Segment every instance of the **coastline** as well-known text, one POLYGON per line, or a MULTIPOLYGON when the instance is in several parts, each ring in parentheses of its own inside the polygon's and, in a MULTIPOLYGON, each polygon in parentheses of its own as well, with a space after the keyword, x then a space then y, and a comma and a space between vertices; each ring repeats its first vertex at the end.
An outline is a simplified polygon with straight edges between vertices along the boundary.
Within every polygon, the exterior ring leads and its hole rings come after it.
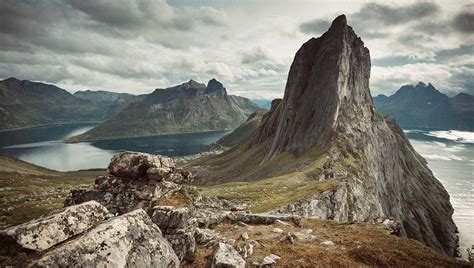
POLYGON ((102 121, 82 121, 78 122, 62 122, 46 124, 41 124, 37 125, 29 126, 14 128, 4 129, 0 129, 0 132, 5 132, 22 130, 38 128, 42 127, 55 126, 62 125, 81 124, 98 124, 104 122, 102 121))
POLYGON ((183 132, 164 133, 156 134, 143 135, 131 136, 124 137, 106 138, 89 139, 73 140, 67 140, 70 138, 63 139, 62 142, 71 144, 71 143, 92 142, 102 141, 115 140, 127 139, 136 138, 153 137, 157 137, 171 135, 178 135, 195 134, 204 133, 202 134, 216 132, 228 131, 232 131, 236 128, 230 128, 232 129, 214 130, 201 131, 183 132))

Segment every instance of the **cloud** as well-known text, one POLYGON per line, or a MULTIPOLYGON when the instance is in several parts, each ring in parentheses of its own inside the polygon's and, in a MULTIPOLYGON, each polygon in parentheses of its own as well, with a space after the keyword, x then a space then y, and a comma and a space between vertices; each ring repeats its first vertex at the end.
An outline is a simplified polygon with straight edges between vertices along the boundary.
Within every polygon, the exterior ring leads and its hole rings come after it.
POLYGON ((375 26, 376 25, 394 25, 405 24, 413 21, 417 21, 421 19, 435 15, 440 11, 440 7, 436 4, 432 2, 416 2, 412 4, 399 6, 394 6, 372 2, 370 3, 364 4, 360 10, 352 14, 350 17, 357 25, 375 26))
POLYGON ((101 89, 125 92, 145 93, 159 87, 167 87, 193 79, 204 82, 214 77, 222 81, 230 92, 248 97, 271 98, 282 96, 289 68, 296 51, 311 36, 318 36, 328 29, 331 20, 344 9, 349 23, 362 38, 371 52, 373 68, 371 86, 373 90, 391 92, 407 82, 430 81, 443 91, 468 91, 473 88, 472 76, 474 39, 472 33, 472 5, 465 5, 462 0, 442 1, 402 1, 386 3, 379 1, 368 2, 364 0, 345 1, 343 7, 340 1, 320 1, 298 0, 297 4, 289 5, 284 1, 250 1, 134 0, 63 0, 34 1, 30 0, 2 0, 0 4, 0 78, 14 77, 56 83, 70 90, 85 89, 101 89))
POLYGON ((249 51, 247 51, 242 54, 242 57, 241 62, 244 64, 251 64, 270 60, 270 57, 266 51, 260 47, 257 48, 249 51))
POLYGON ((454 29, 455 29, 460 32, 470 34, 474 33, 474 5, 470 5, 463 7, 467 10, 464 10, 459 13, 454 17, 453 24, 454 29))
POLYGON ((309 34, 316 33, 314 34, 319 34, 323 33, 329 29, 330 25, 330 21, 323 19, 313 19, 315 20, 308 21, 301 24, 300 24, 299 28, 301 32, 309 34))

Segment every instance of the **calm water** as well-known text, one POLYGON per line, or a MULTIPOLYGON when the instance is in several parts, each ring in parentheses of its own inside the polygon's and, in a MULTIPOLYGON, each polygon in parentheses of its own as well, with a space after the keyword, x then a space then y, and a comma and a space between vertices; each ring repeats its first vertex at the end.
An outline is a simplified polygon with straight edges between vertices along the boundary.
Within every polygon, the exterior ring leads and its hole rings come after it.
MULTIPOLYGON (((94 124, 69 124, 67 125, 42 127, 4 132, 0 132, 0 153, 8 154, 29 162, 52 169, 63 171, 96 168, 105 168, 114 154, 123 150, 137 151, 174 156, 180 156, 192 154, 208 150, 213 142, 229 132, 227 131, 147 137, 71 144, 64 144, 60 142, 64 138, 82 133, 92 128, 94 124)), ((462 251, 474 244, 474 132, 405 130, 407 136, 417 151, 428 161, 428 165, 450 194, 452 203, 455 210, 453 217, 460 231, 460 240, 462 251)))
POLYGON ((450 195, 451 202, 455 210, 453 218, 460 232, 460 243, 461 253, 465 254, 466 248, 474 244, 474 132, 448 131, 433 131, 405 130, 405 133, 410 140, 415 149, 426 159, 430 168, 434 174, 442 183, 450 195))
POLYGON ((118 152, 125 150, 136 151, 173 156, 181 156, 193 154, 208 150, 211 144, 230 131, 221 131, 202 133, 156 136, 111 140, 92 142, 85 142, 69 144, 61 143, 62 139, 82 133, 92 128, 95 124, 66 124, 64 125, 59 125, 40 127, 12 131, 0 132, 0 153, 7 154, 28 162, 52 169, 62 171, 67 171, 96 168, 106 168, 112 156, 118 152))

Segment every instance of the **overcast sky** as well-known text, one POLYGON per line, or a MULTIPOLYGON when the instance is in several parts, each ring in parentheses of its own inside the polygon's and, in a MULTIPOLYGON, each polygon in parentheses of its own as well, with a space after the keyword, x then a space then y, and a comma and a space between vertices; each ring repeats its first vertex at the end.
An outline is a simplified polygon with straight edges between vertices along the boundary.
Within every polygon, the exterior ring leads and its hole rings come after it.
POLYGON ((89 89, 136 93, 149 93, 155 89, 175 85, 192 79, 207 83, 212 77, 221 80, 231 94, 267 99, 282 97, 289 67, 296 51, 308 38, 320 36, 328 28, 330 21, 340 14, 346 14, 348 21, 370 50, 372 61, 371 84, 372 95, 393 93, 402 85, 421 81, 430 82, 441 91, 452 95, 458 92, 474 93, 474 0, 420 1, 315 1, 223 0, 219 1, 171 0, 28 0, 22 1, 0 0, 0 79, 10 77, 52 83, 71 91, 89 89))

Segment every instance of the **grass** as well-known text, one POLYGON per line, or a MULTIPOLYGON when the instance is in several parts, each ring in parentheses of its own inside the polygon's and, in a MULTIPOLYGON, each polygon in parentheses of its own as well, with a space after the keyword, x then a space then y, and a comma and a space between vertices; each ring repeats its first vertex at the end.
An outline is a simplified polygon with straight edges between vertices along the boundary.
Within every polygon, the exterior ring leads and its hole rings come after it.
POLYGON ((198 186, 197 189, 204 195, 234 200, 248 201, 252 202, 251 211, 255 213, 265 212, 279 207, 293 203, 298 200, 316 193, 320 193, 334 188, 339 183, 335 180, 329 180, 321 182, 309 179, 302 172, 297 172, 286 175, 262 180, 254 182, 234 182, 210 186, 198 186))
POLYGON ((88 186, 92 184, 96 176, 101 175, 105 175, 105 170, 92 170, 69 172, 59 172, 47 169, 16 159, 6 156, 0 155, 0 200, 2 204, 0 208, 0 228, 25 222, 63 206, 64 201, 71 189, 88 186))
MULTIPOLYGON (((270 254, 275 254, 281 257, 276 266, 281 267, 471 267, 469 263, 457 260, 439 253, 417 241, 403 237, 391 235, 380 225, 368 223, 350 224, 341 224, 333 221, 310 219, 303 219, 300 226, 288 226, 278 225, 279 228, 283 229, 285 234, 289 232, 295 233, 304 229, 311 229, 316 237, 316 241, 309 241, 296 239, 295 245, 287 241, 279 243, 280 234, 273 233, 272 230, 276 225, 252 225, 244 227, 225 223, 216 226, 214 230, 223 237, 236 240, 235 247, 242 247, 245 242, 238 239, 242 233, 247 232, 254 245, 254 254, 247 259, 247 263, 256 262, 260 263, 264 257, 270 254), (336 244, 335 248, 324 247, 320 243, 327 240, 332 241, 336 244)), ((212 257, 212 249, 198 247, 194 264, 203 268, 212 257)))

